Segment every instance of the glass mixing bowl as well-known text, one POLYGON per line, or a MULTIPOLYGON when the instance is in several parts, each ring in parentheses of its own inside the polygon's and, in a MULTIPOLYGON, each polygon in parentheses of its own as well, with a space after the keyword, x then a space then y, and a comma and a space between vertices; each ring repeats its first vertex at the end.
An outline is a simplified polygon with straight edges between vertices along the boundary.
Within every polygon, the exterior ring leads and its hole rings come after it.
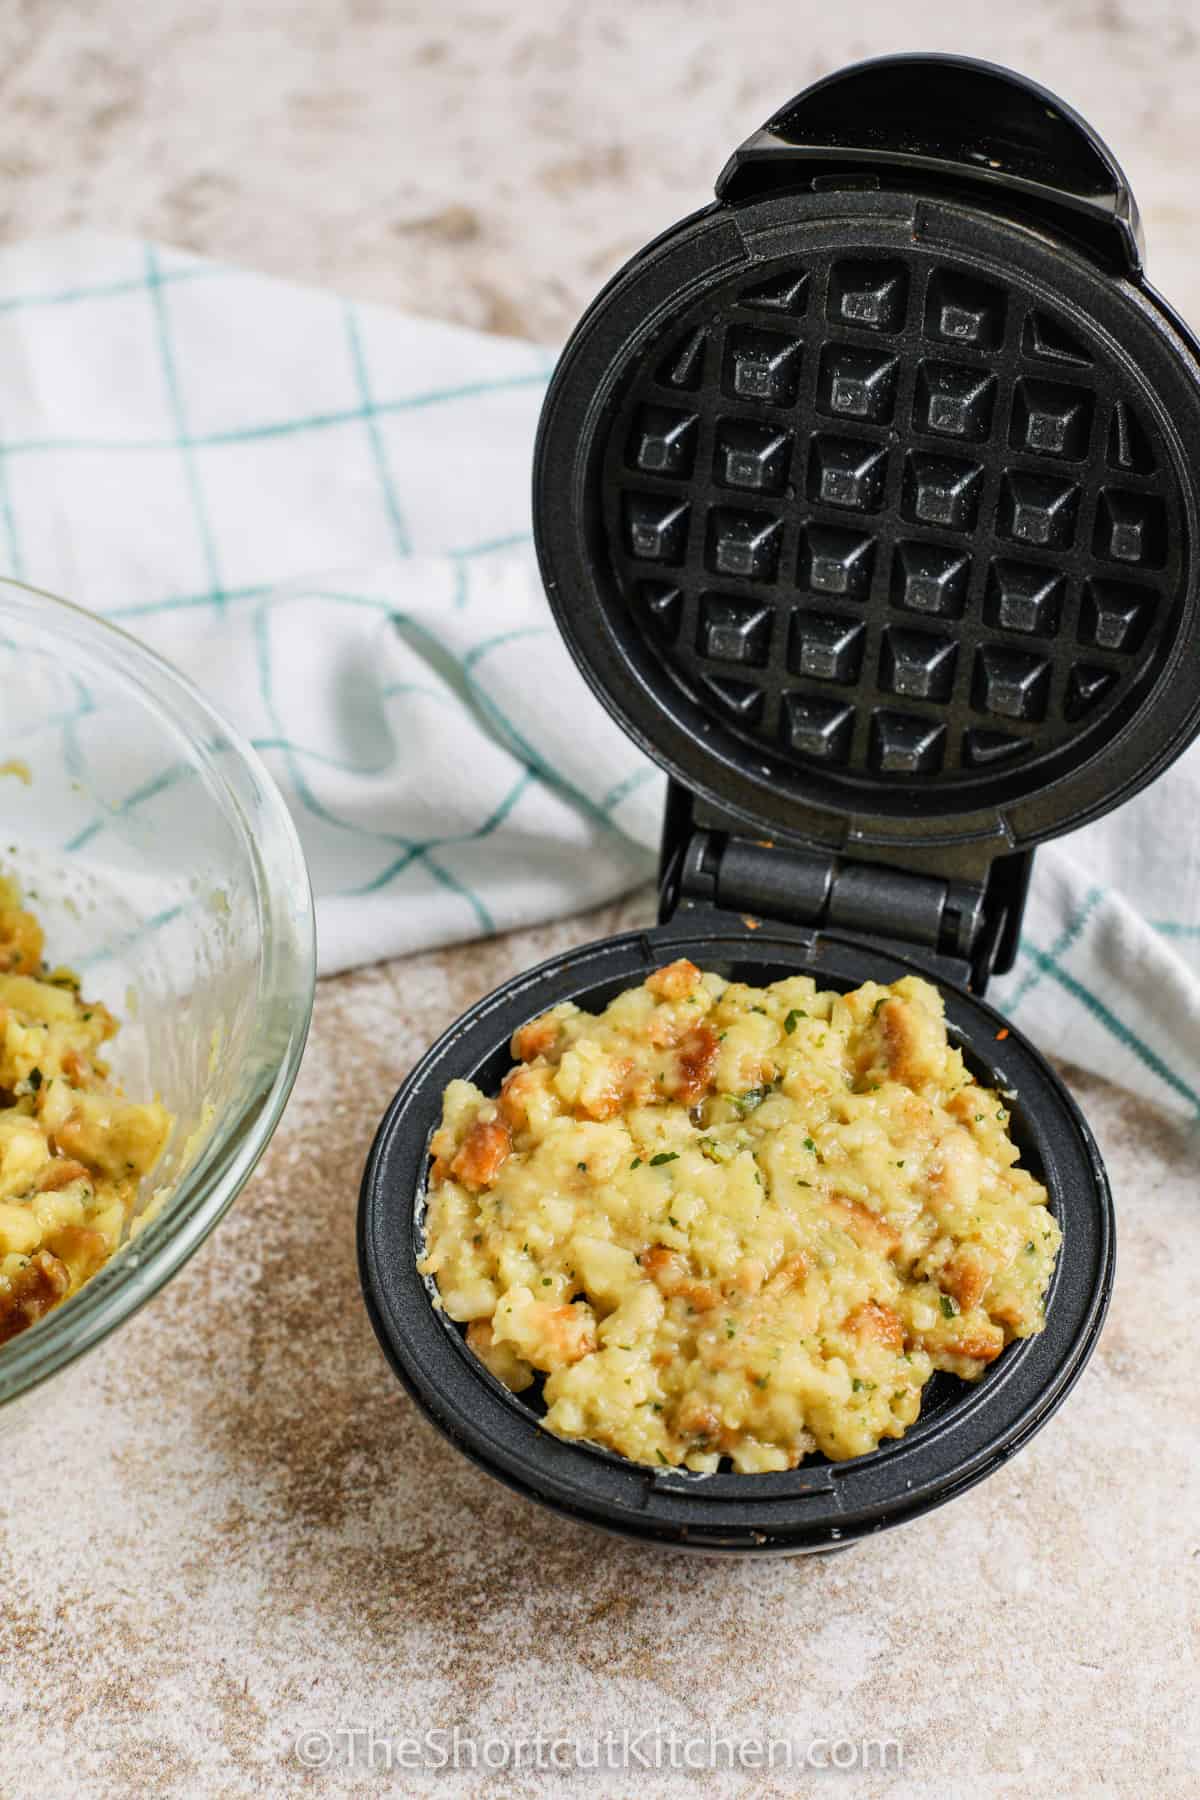
POLYGON ((314 1000, 315 952, 312 900, 303 854, 281 794, 255 756, 182 675, 123 632, 67 603, 14 582, 0 580, 0 768, 0 870, 18 875, 46 933, 48 958, 78 971, 86 993, 110 1006, 122 1025, 110 1048, 113 1071, 133 1099, 159 1094, 176 1119, 164 1160, 145 1183, 129 1241, 81 1291, 0 1349, 0 1429, 28 1410, 16 1403, 106 1337, 159 1289, 201 1243, 243 1187, 280 1117, 299 1067, 314 1000))

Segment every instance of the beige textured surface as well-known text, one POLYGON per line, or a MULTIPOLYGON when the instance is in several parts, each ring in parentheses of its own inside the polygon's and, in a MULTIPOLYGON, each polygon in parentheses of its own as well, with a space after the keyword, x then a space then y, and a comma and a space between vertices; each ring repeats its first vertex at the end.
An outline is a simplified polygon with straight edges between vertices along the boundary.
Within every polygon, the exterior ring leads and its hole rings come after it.
MULTIPOLYGON (((506 974, 618 921, 609 914, 325 983, 306 1065, 284 1125, 242 1203, 170 1291, 55 1391, 53 1411, 6 1448, 0 1516, 0 1794, 530 1793, 561 1787, 558 1776, 413 1775, 345 1764, 305 1776, 292 1749, 299 1731, 371 1726, 381 1736, 443 1726, 485 1736, 623 1728, 903 1740, 906 1776, 717 1776, 720 1791, 925 1795, 1190 1795, 1200 1780, 1194 1693, 1200 1538, 1196 1392, 1166 1359, 1194 1352, 1198 1243, 1195 1142, 1096 1081, 1075 1081, 1110 1160, 1122 1224, 1122 1262, 1111 1320, 1085 1381, 1032 1447, 983 1487, 917 1524, 831 1561, 744 1567, 688 1562, 608 1542, 527 1507, 468 1467, 420 1422, 383 1365, 358 1300, 352 1233, 358 1175, 373 1126, 401 1076, 433 1034, 506 974)), ((219 1, 11 0, 0 14, 0 227, 9 236, 81 223, 134 231, 469 322, 557 337, 620 257, 702 197, 727 147, 811 75, 871 50, 933 43, 1008 58, 1061 87, 1117 141, 1145 203, 1155 277, 1200 319, 1194 167, 1200 50, 1184 6, 959 4, 952 41, 928 3, 840 11, 744 0, 731 31, 727 3, 464 5, 463 0, 219 1)), ((634 1772, 573 1783, 592 1793, 694 1792, 697 1777, 634 1772)))

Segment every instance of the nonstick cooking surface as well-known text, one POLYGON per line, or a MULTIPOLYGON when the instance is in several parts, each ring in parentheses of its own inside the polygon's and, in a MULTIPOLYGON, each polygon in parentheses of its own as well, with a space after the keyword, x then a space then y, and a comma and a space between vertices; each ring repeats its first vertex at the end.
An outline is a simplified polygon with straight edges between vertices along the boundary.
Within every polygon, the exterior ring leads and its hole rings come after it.
POLYGON ((936 791, 1089 753, 1137 703, 1171 645, 1189 560, 1180 482, 1144 380, 1105 331, 1015 274, 990 280, 953 256, 891 245, 879 253, 818 250, 761 274, 710 287, 665 322, 654 355, 641 350, 625 372, 603 453, 604 545, 623 597, 669 674, 734 733, 801 768, 936 791))

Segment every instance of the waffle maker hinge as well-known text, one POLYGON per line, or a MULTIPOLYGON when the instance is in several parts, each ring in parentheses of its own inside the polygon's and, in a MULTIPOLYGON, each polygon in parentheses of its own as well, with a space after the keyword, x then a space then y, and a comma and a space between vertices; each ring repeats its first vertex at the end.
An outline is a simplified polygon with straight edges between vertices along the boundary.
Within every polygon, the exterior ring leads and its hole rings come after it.
POLYGON ((859 943, 900 951, 936 974, 982 995, 991 975, 1006 972, 1014 959, 1032 866, 1033 851, 996 858, 978 880, 855 859, 822 849, 749 837, 739 822, 698 806, 685 788, 673 781, 669 784, 660 857, 660 922, 693 917, 698 910, 822 930, 859 943))

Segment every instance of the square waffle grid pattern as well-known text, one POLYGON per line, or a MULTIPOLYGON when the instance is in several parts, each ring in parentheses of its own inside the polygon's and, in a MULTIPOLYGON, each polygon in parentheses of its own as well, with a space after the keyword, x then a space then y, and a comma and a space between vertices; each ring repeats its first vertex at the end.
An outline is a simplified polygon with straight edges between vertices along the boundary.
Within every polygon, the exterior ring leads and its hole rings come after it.
POLYGON ((634 379, 607 449, 608 528, 626 593, 647 633, 694 688, 713 695, 732 725, 794 758, 833 771, 921 779, 983 774, 1072 743, 1104 722, 1148 669, 1168 624, 1182 558, 1181 508, 1164 449, 1098 353, 1035 299, 930 255, 816 258, 734 292, 718 314, 709 294, 703 323, 665 340, 651 379, 634 379))

